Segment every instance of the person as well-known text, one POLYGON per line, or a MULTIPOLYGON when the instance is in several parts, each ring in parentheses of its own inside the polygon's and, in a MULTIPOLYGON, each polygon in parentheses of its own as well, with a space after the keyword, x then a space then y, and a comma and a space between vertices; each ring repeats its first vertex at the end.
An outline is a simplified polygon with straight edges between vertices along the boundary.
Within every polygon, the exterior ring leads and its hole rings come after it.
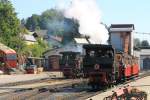
POLYGON ((4 62, 0 62, 0 70, 4 71, 5 65, 5 63, 4 62))
POLYGON ((5 64, 5 70, 6 74, 10 74, 10 69, 11 67, 7 61, 5 64))
POLYGON ((74 73, 76 77, 79 77, 81 73, 81 63, 80 58, 77 58, 75 61, 75 68, 73 68, 74 73))

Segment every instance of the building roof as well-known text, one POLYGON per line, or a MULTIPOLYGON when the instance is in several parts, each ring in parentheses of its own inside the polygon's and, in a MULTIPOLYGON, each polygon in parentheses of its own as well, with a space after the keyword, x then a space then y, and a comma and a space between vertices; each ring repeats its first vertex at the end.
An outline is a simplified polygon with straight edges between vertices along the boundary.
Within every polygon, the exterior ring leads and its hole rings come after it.
POLYGON ((138 51, 139 55, 144 56, 149 56, 150 54, 150 47, 139 47, 138 50, 136 49, 135 48, 134 53, 137 53, 138 51))
POLYGON ((49 35, 49 39, 56 40, 54 41, 62 42, 63 38, 59 36, 55 35, 49 35))
POLYGON ((48 30, 36 30, 33 34, 33 35, 36 34, 38 36, 43 37, 47 36, 47 34, 48 30))
POLYGON ((53 55, 59 55, 61 51, 62 52, 65 52, 63 51, 70 52, 82 52, 82 46, 80 45, 78 45, 70 43, 70 44, 65 45, 62 47, 57 48, 48 50, 43 53, 43 55, 47 55, 46 56, 50 54, 53 55))
POLYGON ((134 29, 134 24, 111 24, 111 27, 109 28, 132 28, 133 27, 134 29))
POLYGON ((16 53, 16 51, 1 43, 0 44, 0 50, 1 50, 6 53, 8 54, 9 53, 16 53))
POLYGON ((86 44, 88 45, 83 45, 83 48, 88 49, 94 49, 92 50, 97 49, 112 49, 113 51, 113 49, 112 45, 107 45, 101 44, 103 45, 97 44, 86 44))
POLYGON ((35 40, 34 36, 25 34, 23 36, 24 40, 34 42, 36 42, 36 38, 35 40))
POLYGON ((64 51, 60 52, 60 54, 80 54, 80 52, 70 51, 64 51))
POLYGON ((135 28, 134 29, 134 24, 111 24, 110 29, 111 33, 113 31, 129 31, 130 32, 134 30, 135 28))
POLYGON ((144 55, 147 56, 145 55, 150 55, 150 49, 141 49, 140 54, 140 55, 144 55))
POLYGON ((74 38, 75 42, 79 44, 88 44, 90 43, 86 40, 88 39, 82 38, 74 38))

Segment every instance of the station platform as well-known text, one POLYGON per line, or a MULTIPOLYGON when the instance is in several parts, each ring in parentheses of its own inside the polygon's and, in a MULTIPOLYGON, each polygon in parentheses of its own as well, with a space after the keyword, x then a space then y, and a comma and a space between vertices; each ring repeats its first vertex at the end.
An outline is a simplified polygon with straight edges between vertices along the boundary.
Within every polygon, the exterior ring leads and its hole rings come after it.
POLYGON ((99 94, 95 96, 91 97, 85 100, 104 100, 104 98, 108 96, 113 94, 112 90, 113 91, 119 90, 118 89, 128 85, 132 87, 136 88, 141 91, 143 91, 147 93, 147 100, 150 100, 150 76, 149 76, 142 78, 138 80, 136 80, 130 83, 125 85, 121 85, 113 88, 105 92, 99 94))

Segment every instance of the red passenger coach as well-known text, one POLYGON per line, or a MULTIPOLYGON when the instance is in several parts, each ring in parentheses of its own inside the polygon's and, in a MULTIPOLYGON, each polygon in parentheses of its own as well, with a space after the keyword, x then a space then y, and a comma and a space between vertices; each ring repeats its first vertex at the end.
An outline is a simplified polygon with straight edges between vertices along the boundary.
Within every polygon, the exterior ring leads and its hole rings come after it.
POLYGON ((130 66, 129 64, 125 66, 125 68, 124 73, 126 78, 130 78, 132 75, 132 69, 131 64, 130 66))
POLYGON ((16 52, 12 49, 0 43, 0 63, 2 64, 3 63, 5 67, 10 68, 16 68, 17 64, 17 61, 16 52))
POLYGON ((116 53, 116 58, 115 59, 116 63, 119 63, 117 65, 119 66, 118 69, 119 76, 118 79, 119 80, 129 79, 133 77, 138 76, 139 72, 139 67, 138 62, 137 64, 138 59, 130 55, 129 55, 122 53, 118 53, 117 55, 116 53))
POLYGON ((134 76, 139 74, 139 65, 138 64, 134 64, 132 68, 132 75, 134 76))
POLYGON ((136 58, 134 58, 132 68, 132 76, 138 76, 139 74, 139 70, 138 59, 136 58))

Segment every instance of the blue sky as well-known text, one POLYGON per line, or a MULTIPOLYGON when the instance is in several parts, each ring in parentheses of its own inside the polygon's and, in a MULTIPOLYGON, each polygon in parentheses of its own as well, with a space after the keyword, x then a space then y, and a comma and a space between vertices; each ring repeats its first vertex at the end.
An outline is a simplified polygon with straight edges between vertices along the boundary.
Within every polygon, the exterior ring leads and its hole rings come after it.
MULTIPOLYGON (((150 8, 150 0, 97 0, 97 3, 102 13, 102 21, 108 25, 112 24, 113 23, 131 23, 135 24, 135 28, 137 32, 150 32, 150 12, 149 14, 150 8)), ((67 3, 68 3, 69 0, 11 0, 15 9, 18 14, 18 16, 21 20, 21 18, 26 18, 32 15, 33 14, 42 14, 40 13, 48 9, 52 8, 56 6, 56 3, 64 3, 61 1, 65 1, 64 4, 67 3), (59 2, 60 1, 62 2, 59 2)), ((144 35, 142 34, 141 36, 139 35, 143 39, 147 39, 150 35, 144 35)))

